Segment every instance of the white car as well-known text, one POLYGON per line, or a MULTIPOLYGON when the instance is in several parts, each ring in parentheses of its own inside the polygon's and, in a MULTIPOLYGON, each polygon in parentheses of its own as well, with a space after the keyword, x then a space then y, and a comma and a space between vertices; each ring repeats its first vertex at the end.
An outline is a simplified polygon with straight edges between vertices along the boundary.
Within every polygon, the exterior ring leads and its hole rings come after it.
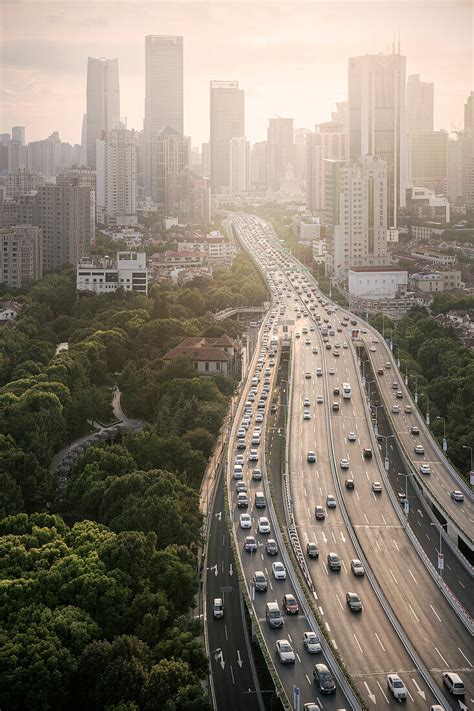
POLYGON ((304 633, 303 638, 303 642, 305 647, 308 652, 312 654, 316 653, 320 653, 322 650, 319 638, 315 632, 309 631, 304 633))
POLYGON ((240 526, 241 529, 250 529, 252 525, 251 516, 247 513, 242 513, 239 518, 240 526))
POLYGON ((341 469, 348 469, 349 467, 349 460, 346 458, 342 458, 340 461, 340 465, 341 469))
POLYGON ((337 505, 336 500, 334 495, 327 495, 326 504, 328 509, 329 508, 336 508, 337 505))
POLYGON ((407 695, 407 690, 404 684, 398 674, 392 673, 387 675, 387 686, 390 692, 391 692, 395 699, 399 700, 406 699, 407 695))
POLYGON ((276 641, 276 648, 277 654, 281 663, 295 663, 295 654, 288 640, 284 639, 281 639, 276 641))
POLYGON ((310 406, 310 402, 309 398, 305 397, 307 398, 304 398, 303 405, 305 408, 310 406))
POLYGON ((458 490, 455 490, 450 493, 452 499, 456 502, 462 503, 464 500, 464 496, 462 492, 458 490))
POLYGON ((328 371, 330 375, 335 375, 335 368, 329 368, 329 371, 328 371))
POLYGON ((348 349, 348 344, 347 342, 343 342, 343 349, 348 349))
POLYGON ((261 516, 263 517, 259 517, 258 522, 258 532, 261 534, 266 534, 270 533, 270 525, 269 521, 267 517, 261 516))
POLYGON ((372 352, 376 352, 376 348, 373 344, 370 348, 371 353, 372 352))
POLYGON ((305 375, 305 379, 311 379, 311 374, 310 372, 306 372, 305 375))
POLYGON ((249 461, 252 462, 258 462, 259 457, 257 449, 251 449, 250 452, 249 457, 249 461))
POLYGON ((396 414, 400 413, 400 408, 398 404, 393 404, 391 410, 392 408, 392 412, 396 414))
POLYGON ((256 423, 260 423, 263 422, 264 418, 264 414, 262 412, 258 412, 260 413, 257 413, 255 420, 256 423))
POLYGON ((347 436, 348 441, 352 442, 357 440, 357 436, 356 433, 352 432, 349 432, 347 436))
POLYGON ((286 570, 282 562, 278 561, 272 563, 272 571, 273 575, 276 580, 285 580, 286 578, 286 570))
POLYGON ((378 481, 374 481, 372 484, 372 491, 375 493, 381 493, 382 491, 382 484, 378 481))
POLYGON ((317 402, 318 404, 322 404, 323 402, 323 396, 319 395, 318 397, 317 395, 317 402))
POLYGON ((235 464, 242 465, 244 464, 244 456, 240 454, 236 456, 235 464))
POLYGON ((421 463, 419 470, 421 474, 427 475, 431 474, 431 468, 429 464, 425 463, 423 463, 422 465, 421 463))
POLYGON ((303 413, 303 419, 305 420, 309 420, 311 419, 311 415, 309 411, 307 410, 306 409, 303 413))
POLYGON ((420 455, 424 455, 424 449, 423 445, 419 444, 418 444, 414 446, 414 451, 415 453, 420 455))

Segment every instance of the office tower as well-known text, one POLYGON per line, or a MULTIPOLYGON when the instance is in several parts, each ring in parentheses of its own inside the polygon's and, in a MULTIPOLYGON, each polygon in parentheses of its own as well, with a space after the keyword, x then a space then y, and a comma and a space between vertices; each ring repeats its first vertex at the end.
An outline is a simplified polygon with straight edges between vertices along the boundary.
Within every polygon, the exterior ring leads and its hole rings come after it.
POLYGON ((344 162, 347 158, 346 135, 343 124, 332 122, 326 122, 315 126, 315 132, 308 134, 306 141, 306 199, 308 209, 314 214, 323 215, 325 207, 324 201, 325 181, 325 159, 332 159, 344 162))
POLYGON ((462 183, 462 142, 457 135, 455 139, 449 139, 448 144, 448 170, 447 191, 447 195, 449 202, 456 205, 460 202, 463 194, 462 183))
POLYGON ((11 135, 8 133, 1 133, 0 136, 0 144, 5 146, 9 144, 11 141, 11 135))
POLYGON ((250 158, 250 178, 251 184, 254 189, 262 191, 267 189, 268 173, 268 146, 267 141, 256 142, 252 147, 250 158))
POLYGON ((372 155, 386 161, 388 174, 387 198, 388 202, 388 225, 396 228, 399 208, 405 206, 406 162, 405 100, 405 70, 406 58, 398 53, 387 55, 367 55, 349 59, 348 85, 349 91, 349 159, 351 163, 357 162, 362 156, 372 155))
POLYGON ((444 131, 420 131, 407 134, 408 162, 408 178, 412 186, 423 186, 435 191, 445 193, 447 189, 448 157, 448 133, 444 131))
POLYGON ((27 165, 28 161, 28 148, 20 144, 22 143, 13 143, 13 142, 6 146, 5 145, 6 157, 6 168, 8 172, 12 172, 27 165))
POLYGON ((458 134, 461 141, 462 165, 462 183, 463 201, 469 209, 474 208, 474 91, 471 92, 464 107, 464 130, 458 134))
POLYGON ((20 167, 8 174, 6 180, 6 198, 15 198, 20 195, 31 193, 32 191, 36 191, 39 186, 44 184, 44 177, 28 168, 20 167))
POLYGON ((118 59, 112 59, 88 57, 87 80, 87 126, 86 130, 87 140, 87 167, 96 168, 96 140, 102 139, 102 133, 111 130, 120 118, 120 95, 118 59))
POLYGON ((420 75, 410 75, 407 80, 406 119, 406 132, 433 131, 434 109, 434 84, 420 81, 420 75))
POLYGON ((87 114, 84 112, 83 117, 81 131, 81 154, 80 165, 87 166, 87 114))
POLYGON ((229 144, 231 138, 245 136, 244 103, 244 91, 239 89, 237 81, 210 81, 210 165, 211 191, 215 193, 226 192, 229 188, 230 181, 229 170, 229 144))
POLYGON ((13 143, 17 143, 23 146, 25 145, 25 127, 19 126, 16 126, 12 127, 12 139, 11 139, 13 143))
POLYGON ((288 165, 290 164, 294 167, 295 159, 294 136, 294 129, 293 125, 294 119, 288 118, 270 118, 267 132, 268 156, 268 189, 276 193, 280 188, 281 180, 285 177, 288 165))
POLYGON ((151 134, 151 149, 150 153, 151 175, 150 188, 152 201, 157 204, 159 213, 168 217, 171 213, 172 207, 169 198, 169 187, 171 176, 179 174, 185 166, 185 149, 186 139, 170 126, 165 126, 159 132, 151 134))
POLYGON ((179 136, 184 134, 183 84, 183 36, 150 35, 145 37, 145 117, 144 121, 145 143, 145 157, 144 174, 145 194, 151 197, 151 175, 152 169, 150 161, 152 137, 167 126, 174 130, 179 136))
POLYGON ((346 277, 350 266, 383 266, 390 262, 387 250, 387 217, 388 211, 387 188, 387 165, 385 161, 375 156, 366 155, 357 164, 343 166, 340 171, 339 224, 334 227, 334 272, 337 277, 346 277))
POLYGON ((229 162, 230 194, 237 194, 249 191, 250 153, 250 145, 248 140, 244 137, 235 137, 230 139, 229 148, 229 162))
POLYGON ((38 188, 33 220, 33 224, 40 226, 43 234, 43 272, 59 268, 68 263, 74 265, 78 263, 81 258, 90 254, 90 247, 94 234, 94 191, 89 187, 75 185, 73 180, 68 181, 64 176, 58 185, 49 184, 38 188))
POLYGON ((344 161, 333 159, 324 159, 324 211, 323 216, 324 222, 327 228, 326 233, 332 234, 334 225, 339 224, 340 185, 341 173, 341 169, 348 164, 344 161))
POLYGON ((20 288, 42 277, 42 235, 39 227, 28 225, 18 225, 0 229, 0 283, 12 288, 20 288))
POLYGON ((33 142, 30 142, 26 148, 27 152, 27 164, 30 169, 46 176, 55 176, 58 171, 57 165, 60 141, 58 133, 55 132, 46 139, 33 142))
POLYGON ((137 176, 137 144, 134 132, 126 130, 125 126, 107 131, 103 139, 96 142, 97 152, 96 164, 97 168, 97 187, 96 200, 97 220, 99 224, 111 226, 129 226, 137 223, 136 208, 137 176))
POLYGON ((167 200, 169 213, 178 217, 179 224, 206 224, 210 223, 212 218, 211 199, 211 194, 208 179, 201 176, 190 169, 186 167, 178 173, 168 175, 167 200))
POLYGON ((306 179, 306 161, 307 143, 306 145, 307 136, 312 132, 308 129, 305 128, 295 129, 295 147, 294 151, 295 161, 295 174, 298 180, 302 183, 304 183, 306 179))
POLYGON ((205 178, 210 176, 210 146, 209 142, 202 143, 201 151, 202 153, 202 174, 205 178))

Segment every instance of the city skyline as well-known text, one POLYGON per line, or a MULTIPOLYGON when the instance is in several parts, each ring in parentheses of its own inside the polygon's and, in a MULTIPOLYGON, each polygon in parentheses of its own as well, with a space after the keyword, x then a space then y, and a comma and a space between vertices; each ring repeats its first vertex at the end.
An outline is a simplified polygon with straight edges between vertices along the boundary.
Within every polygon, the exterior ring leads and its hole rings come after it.
POLYGON ((313 128, 315 124, 328 120, 336 102, 347 99, 347 65, 349 57, 392 51, 392 40, 401 40, 401 51, 407 58, 407 76, 418 73, 422 81, 434 82, 434 128, 451 130, 462 125, 463 107, 472 85, 472 29, 470 3, 459 0, 421 3, 287 3, 267 2, 255 8, 244 2, 154 4, 142 3, 68 3, 67 16, 63 4, 43 2, 5 3, 3 8, 2 91, 2 132, 17 124, 26 125, 26 141, 41 139, 56 129, 64 141, 80 143, 82 118, 86 108, 87 56, 117 57, 120 69, 121 115, 128 117, 128 128, 142 129, 145 110, 145 66, 144 37, 150 33, 183 35, 184 41, 184 131, 196 145, 209 139, 209 81, 218 79, 238 81, 246 96, 246 135, 252 143, 265 138, 268 117, 283 116, 295 118, 295 127, 313 128), (344 13, 351 9, 350 28, 344 22, 344 13))

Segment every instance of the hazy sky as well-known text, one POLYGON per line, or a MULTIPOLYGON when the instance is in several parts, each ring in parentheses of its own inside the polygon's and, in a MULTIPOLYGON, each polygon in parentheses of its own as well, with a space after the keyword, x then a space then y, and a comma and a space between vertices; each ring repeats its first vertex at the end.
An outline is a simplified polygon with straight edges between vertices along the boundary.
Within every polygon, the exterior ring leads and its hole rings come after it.
POLYGON ((314 124, 329 119, 335 103, 347 97, 347 57, 390 50, 393 36, 400 34, 402 53, 407 56, 407 74, 418 73, 424 81, 435 81, 435 128, 462 127, 463 105, 473 86, 473 6, 472 0, 404 0, 396 2, 370 1, 295 2, 218 0, 209 2, 182 0, 164 2, 63 0, 57 3, 38 0, 0 0, 1 25, 1 70, 0 93, 1 132, 8 132, 12 125, 26 125, 27 140, 39 139, 58 129, 63 140, 80 143, 82 116, 85 106, 87 56, 119 58, 122 115, 128 118, 128 128, 142 128, 144 105, 144 35, 149 34, 183 34, 184 43, 185 131, 196 145, 209 138, 209 80, 214 79, 238 80, 246 95, 246 134, 252 141, 265 139, 268 116, 295 117, 295 127, 313 128, 314 124))

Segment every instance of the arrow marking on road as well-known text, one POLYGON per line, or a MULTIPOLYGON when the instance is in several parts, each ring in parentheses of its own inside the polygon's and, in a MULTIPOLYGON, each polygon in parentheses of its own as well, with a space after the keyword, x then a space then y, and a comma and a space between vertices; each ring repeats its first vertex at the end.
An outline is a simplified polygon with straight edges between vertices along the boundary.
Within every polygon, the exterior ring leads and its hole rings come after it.
POLYGON ((220 522, 222 518, 222 512, 219 512, 215 514, 216 517, 220 522))
POLYGON ((374 704, 376 703, 376 699, 375 695, 371 692, 367 682, 364 682, 364 684, 367 690, 369 698, 374 704))
POLYGON ((217 660, 220 664, 222 669, 224 669, 225 665, 225 663, 222 650, 216 651, 216 653, 214 656, 216 662, 217 660))
POLYGON ((426 695, 424 691, 422 691, 419 685, 415 679, 412 679, 414 685, 416 689, 418 694, 424 699, 422 700, 426 700, 426 695))
POLYGON ((342 531, 341 530, 340 534, 342 542, 344 543, 346 542, 346 538, 344 536, 342 531))
POLYGON ((243 662, 240 655, 240 651, 238 649, 237 651, 237 662, 240 668, 242 668, 243 662))
POLYGON ((233 567, 231 562, 229 565, 229 573, 232 577, 233 573, 233 567))

